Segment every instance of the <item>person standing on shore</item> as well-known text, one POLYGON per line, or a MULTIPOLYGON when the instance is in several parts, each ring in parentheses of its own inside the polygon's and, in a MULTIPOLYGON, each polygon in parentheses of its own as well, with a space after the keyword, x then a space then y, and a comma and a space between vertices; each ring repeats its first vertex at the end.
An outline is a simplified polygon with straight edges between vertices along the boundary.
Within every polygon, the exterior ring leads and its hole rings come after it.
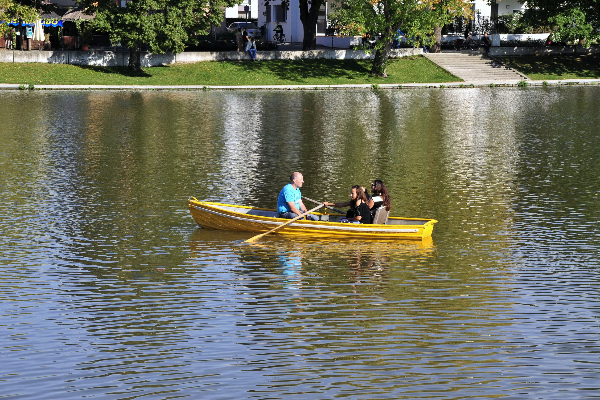
POLYGON ((243 43, 242 30, 241 28, 237 28, 236 41, 237 46, 237 50, 238 52, 243 51, 243 43))
POLYGON ((250 47, 250 40, 248 32, 248 28, 246 27, 243 32, 243 39, 244 51, 248 51, 250 47))
POLYGON ((489 54, 489 49, 491 45, 491 43, 488 37, 487 32, 485 32, 481 42, 485 50, 486 54, 489 54))

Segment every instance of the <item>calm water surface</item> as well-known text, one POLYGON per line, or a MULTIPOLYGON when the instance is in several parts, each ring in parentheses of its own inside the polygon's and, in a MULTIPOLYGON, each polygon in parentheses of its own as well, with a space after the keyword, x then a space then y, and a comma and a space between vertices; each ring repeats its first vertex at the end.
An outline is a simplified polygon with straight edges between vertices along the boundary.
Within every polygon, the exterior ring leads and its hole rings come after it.
POLYGON ((544 399, 600 398, 600 87, 565 87, 561 88, 497 88, 379 91, 249 92, 1 92, 0 159, 0 397, 26 399, 232 399, 333 398, 366 399, 469 398, 544 399), (273 235, 252 246, 241 243, 252 234, 198 229, 185 205, 188 197, 272 208, 279 190, 294 169, 304 172, 303 195, 320 200, 343 201, 353 183, 367 186, 372 179, 383 179, 391 191, 394 215, 437 219, 432 242, 384 242, 292 240, 273 235))

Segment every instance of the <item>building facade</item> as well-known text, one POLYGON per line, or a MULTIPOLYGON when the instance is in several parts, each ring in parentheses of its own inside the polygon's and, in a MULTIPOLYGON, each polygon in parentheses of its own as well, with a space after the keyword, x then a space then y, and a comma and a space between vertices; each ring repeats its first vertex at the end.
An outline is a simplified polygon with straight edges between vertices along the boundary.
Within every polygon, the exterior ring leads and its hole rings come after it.
MULTIPOLYGON (((299 9, 299 0, 289 0, 289 9, 285 7, 285 3, 282 4, 280 0, 276 0, 265 5, 263 0, 251 0, 258 1, 257 7, 258 15, 258 27, 265 26, 268 40, 271 40, 274 33, 273 30, 278 22, 283 26, 287 41, 302 42, 304 37, 303 26, 300 20, 299 9)), ((473 18, 473 23, 481 23, 484 21, 491 21, 496 16, 500 16, 517 12, 523 12, 526 7, 517 0, 483 0, 475 0, 472 2, 473 18)), ((331 2, 327 2, 321 8, 319 12, 319 19, 317 23, 317 42, 320 42, 319 37, 327 36, 328 32, 328 16, 331 9, 331 2)))

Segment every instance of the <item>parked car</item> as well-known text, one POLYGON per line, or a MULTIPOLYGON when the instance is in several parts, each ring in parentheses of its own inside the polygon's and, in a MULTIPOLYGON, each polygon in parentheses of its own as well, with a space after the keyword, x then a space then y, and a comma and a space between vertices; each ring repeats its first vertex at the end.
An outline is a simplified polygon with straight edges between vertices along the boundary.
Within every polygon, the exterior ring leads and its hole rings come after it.
POLYGON ((226 28, 230 32, 237 32, 237 28, 242 28, 242 30, 246 27, 248 27, 248 32, 250 37, 254 36, 256 37, 260 36, 260 31, 255 23, 251 22, 233 22, 226 28))

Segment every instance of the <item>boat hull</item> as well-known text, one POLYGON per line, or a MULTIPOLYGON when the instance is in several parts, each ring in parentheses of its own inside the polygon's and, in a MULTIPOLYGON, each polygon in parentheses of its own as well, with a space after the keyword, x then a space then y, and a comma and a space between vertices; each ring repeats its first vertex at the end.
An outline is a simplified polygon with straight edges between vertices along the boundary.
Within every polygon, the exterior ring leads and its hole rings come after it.
MULTIPOLYGON (((401 239, 408 239, 421 240, 432 235, 433 225, 438 221, 431 219, 396 218, 390 217, 385 225, 381 224, 356 224, 335 222, 344 216, 337 214, 329 214, 313 213, 321 218, 330 220, 311 221, 307 220, 298 220, 276 231, 277 234, 296 236, 305 236, 330 238, 401 239)), ((266 232, 288 221, 287 219, 276 218, 275 210, 202 201, 190 197, 188 204, 192 217, 200 227, 214 229, 244 231, 257 233, 266 232)))

